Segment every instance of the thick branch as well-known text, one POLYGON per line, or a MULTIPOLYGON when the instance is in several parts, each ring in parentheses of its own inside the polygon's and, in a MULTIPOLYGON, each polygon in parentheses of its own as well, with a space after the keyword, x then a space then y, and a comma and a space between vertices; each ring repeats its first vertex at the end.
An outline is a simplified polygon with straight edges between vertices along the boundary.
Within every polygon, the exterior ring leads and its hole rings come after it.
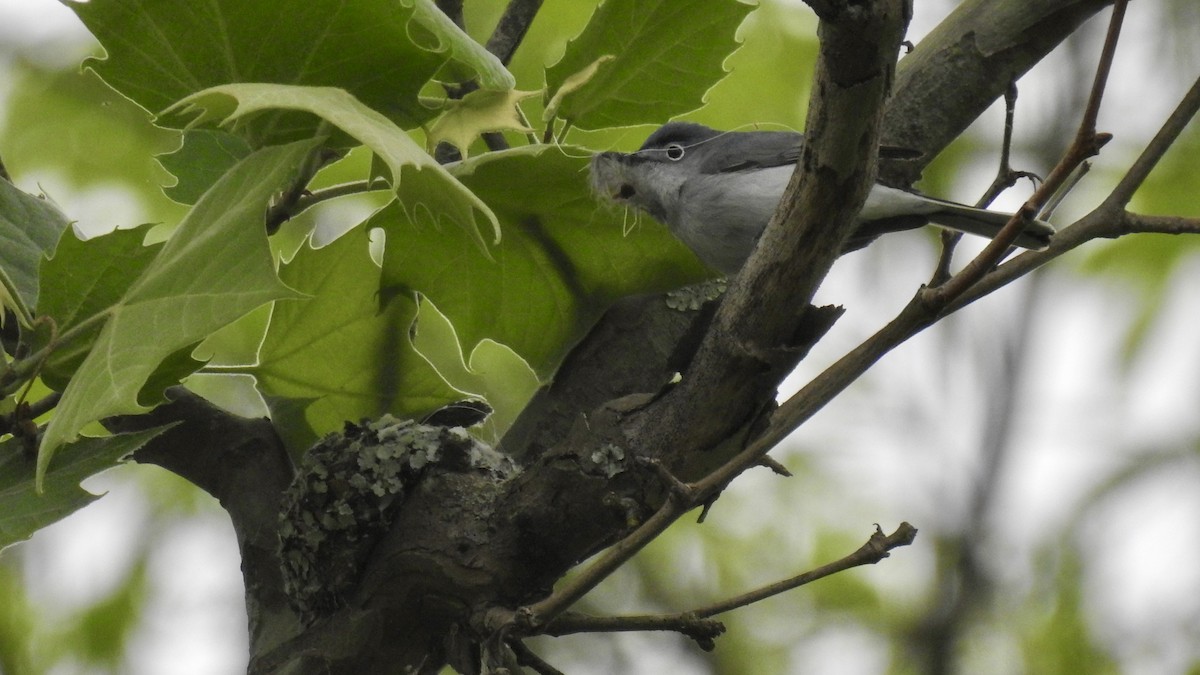
POLYGON ((698 477, 693 452, 715 448, 748 423, 772 398, 777 385, 799 360, 806 331, 804 316, 814 294, 854 228, 855 217, 875 179, 875 166, 883 104, 890 90, 895 59, 908 17, 909 6, 901 0, 861 5, 862 13, 844 12, 842 23, 820 23, 821 48, 806 127, 808 138, 796 171, 777 212, 741 273, 732 281, 710 329, 680 383, 639 419, 630 438, 631 446, 652 457, 661 457, 684 481, 698 477), (722 410, 721 415, 696 415, 699 410, 722 410))
POLYGON ((961 133, 1015 81, 1094 14, 1111 4, 1113 0, 966 0, 898 63, 895 87, 897 94, 889 103, 885 118, 883 143, 923 151, 926 155, 914 162, 889 162, 881 171, 881 178, 889 184, 910 185, 918 179, 925 164, 961 133))
POLYGON ((254 653, 272 646, 296 629, 296 621, 283 593, 276 537, 280 498, 292 478, 293 469, 287 452, 269 420, 244 418, 222 410, 182 387, 167 389, 168 402, 145 415, 117 417, 105 420, 105 426, 112 432, 135 431, 174 422, 182 422, 151 441, 134 455, 135 461, 161 466, 185 478, 218 499, 231 518, 240 548, 251 632, 251 646, 254 653))
MULTIPOLYGON (((882 106, 890 86, 894 61, 908 16, 908 5, 902 0, 889 0, 836 15, 839 23, 821 22, 821 51, 808 124, 809 140, 779 211, 768 226, 760 245, 729 289, 692 363, 685 370, 680 383, 647 405, 610 421, 619 427, 606 433, 595 420, 584 443, 593 447, 607 440, 642 456, 656 458, 685 480, 707 474, 710 464, 737 450, 737 445, 716 449, 749 425, 772 400, 776 386, 804 354, 814 334, 809 302, 852 230, 855 216, 872 184, 882 106), (698 410, 722 410, 720 415, 698 416, 698 410)), ((585 580, 578 579, 531 608, 524 617, 533 631, 570 605, 611 568, 634 553, 693 504, 675 494, 644 526, 603 557, 585 580)))

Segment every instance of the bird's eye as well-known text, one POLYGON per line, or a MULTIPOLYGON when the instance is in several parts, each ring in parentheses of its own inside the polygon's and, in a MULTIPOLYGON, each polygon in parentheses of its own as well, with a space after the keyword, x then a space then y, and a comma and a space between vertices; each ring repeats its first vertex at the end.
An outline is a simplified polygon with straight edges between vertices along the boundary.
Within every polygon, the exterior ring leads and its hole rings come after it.
POLYGON ((682 159, 685 153, 685 149, 680 143, 671 143, 666 146, 665 151, 667 157, 673 161, 678 161, 682 159))

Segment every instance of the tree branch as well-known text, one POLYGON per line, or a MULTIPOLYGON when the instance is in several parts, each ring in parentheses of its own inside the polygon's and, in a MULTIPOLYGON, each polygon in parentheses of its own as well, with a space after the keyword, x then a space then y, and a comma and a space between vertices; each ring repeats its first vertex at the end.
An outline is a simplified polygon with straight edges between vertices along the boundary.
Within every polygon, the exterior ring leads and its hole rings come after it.
POLYGON ((487 50, 499 58, 505 65, 509 64, 516 50, 523 40, 536 15, 542 4, 543 0, 510 0, 491 35, 486 45, 487 50))
POLYGON ((1180 234, 1193 233, 1191 219, 1172 219, 1168 221, 1129 214, 1123 209, 1135 192, 1189 123, 1200 111, 1200 78, 1198 78, 1154 137, 1107 198, 1098 207, 1074 224, 1059 231, 1045 250, 1026 252, 999 266, 947 307, 947 312, 956 311, 1092 239, 1117 237, 1123 234, 1147 231, 1180 234), (1160 227, 1163 229, 1136 229, 1139 227, 1160 227))
POLYGON ((706 640, 710 641, 725 631, 720 622, 706 621, 710 617, 749 605, 857 566, 877 563, 890 555, 890 550, 913 543, 917 529, 904 522, 890 535, 885 535, 878 526, 867 542, 854 552, 840 559, 791 578, 774 583, 717 603, 680 613, 610 617, 598 617, 568 612, 561 615, 546 626, 544 633, 555 636, 586 632, 669 630, 682 633, 699 641, 706 640))
POLYGON ((727 600, 694 610, 695 615, 706 617, 718 614, 751 604, 809 583, 858 566, 877 563, 890 556, 890 552, 896 548, 909 545, 915 540, 917 529, 903 521, 892 534, 886 536, 877 524, 876 530, 867 541, 857 550, 841 559, 796 576, 727 600))
POLYGON ((292 479, 293 469, 287 452, 269 420, 244 418, 225 411, 178 385, 167 390, 168 402, 143 415, 114 417, 103 421, 106 428, 115 433, 141 430, 173 422, 182 422, 158 436, 133 455, 138 463, 155 464, 178 474, 217 498, 231 517, 241 554, 253 653, 266 649, 296 630, 298 624, 283 591, 276 533, 281 495, 292 479))
POLYGON ((391 187, 386 180, 376 178, 348 182, 309 192, 305 190, 293 203, 289 217, 294 217, 323 202, 350 195, 363 194, 391 189, 391 187))
POLYGON ((319 170, 342 155, 338 152, 324 147, 317 147, 310 153, 291 185, 270 205, 265 216, 266 230, 268 234, 274 234, 285 223, 304 209, 298 206, 301 200, 307 193, 307 187, 319 170))
POLYGON ((1018 236, 1059 188, 1063 186, 1075 170, 1087 159, 1096 155, 1111 138, 1111 134, 1098 134, 1095 126, 1123 21, 1127 0, 1116 0, 1090 95, 1074 140, 1064 156, 1026 202, 977 257, 968 263, 959 273, 937 288, 922 291, 931 297, 926 299, 933 304, 944 307, 976 283, 1001 260, 1018 236))
MULTIPOLYGON (((823 21, 820 27, 821 47, 807 129, 810 137, 779 210, 763 234, 761 244, 726 293, 694 359, 683 373, 682 381, 643 408, 616 417, 620 430, 604 431, 597 420, 590 423, 593 441, 609 438, 647 458, 661 459, 666 468, 685 477, 705 475, 707 467, 696 459, 707 454, 710 462, 737 448, 714 450, 756 419, 780 382, 829 324, 831 312, 805 309, 853 229, 855 218, 873 181, 882 106, 890 87, 895 58, 909 15, 905 0, 886 0, 837 14, 837 23, 823 21), (724 415, 698 419, 695 411, 722 408, 724 415)), ((516 613, 522 631, 538 631, 697 502, 676 489, 659 509, 632 534, 611 548, 589 569, 545 599, 516 613)), ((717 492, 711 489, 698 496, 701 501, 717 492)))
POLYGON ((916 181, 925 165, 954 139, 1015 81, 1094 14, 1111 4, 1114 0, 965 0, 900 62, 897 69, 894 98, 888 102, 882 141, 888 145, 921 150, 925 156, 913 161, 888 161, 881 169, 881 180, 889 185, 908 186, 916 181))

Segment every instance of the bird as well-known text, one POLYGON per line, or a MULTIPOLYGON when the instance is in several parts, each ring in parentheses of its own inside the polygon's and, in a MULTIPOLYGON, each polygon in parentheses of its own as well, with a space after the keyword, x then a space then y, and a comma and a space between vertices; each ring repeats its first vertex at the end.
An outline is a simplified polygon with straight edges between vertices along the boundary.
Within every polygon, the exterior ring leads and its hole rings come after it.
MULTIPOLYGON (((708 266, 726 275, 735 275, 749 257, 781 199, 800 155, 805 136, 795 131, 721 131, 696 123, 672 120, 654 131, 637 151, 630 153, 608 151, 595 154, 589 164, 592 190, 603 198, 643 211, 665 225, 708 266)), ((858 216, 858 227, 847 244, 846 251, 864 246, 882 233, 908 229, 931 223, 942 227, 991 238, 1013 217, 1011 213, 982 209, 876 183, 871 189, 858 216)), ((1039 249, 1046 247, 1055 231, 1049 223, 1031 219, 1013 243, 1024 248, 1039 249)))

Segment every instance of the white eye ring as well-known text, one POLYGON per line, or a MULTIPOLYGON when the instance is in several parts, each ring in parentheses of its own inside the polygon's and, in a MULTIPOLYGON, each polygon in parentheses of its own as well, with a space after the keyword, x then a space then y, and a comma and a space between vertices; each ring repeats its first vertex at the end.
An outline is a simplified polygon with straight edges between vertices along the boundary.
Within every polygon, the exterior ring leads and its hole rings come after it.
POLYGON ((665 149, 665 153, 668 158, 673 161, 679 161, 685 156, 685 147, 678 143, 669 143, 665 149))

